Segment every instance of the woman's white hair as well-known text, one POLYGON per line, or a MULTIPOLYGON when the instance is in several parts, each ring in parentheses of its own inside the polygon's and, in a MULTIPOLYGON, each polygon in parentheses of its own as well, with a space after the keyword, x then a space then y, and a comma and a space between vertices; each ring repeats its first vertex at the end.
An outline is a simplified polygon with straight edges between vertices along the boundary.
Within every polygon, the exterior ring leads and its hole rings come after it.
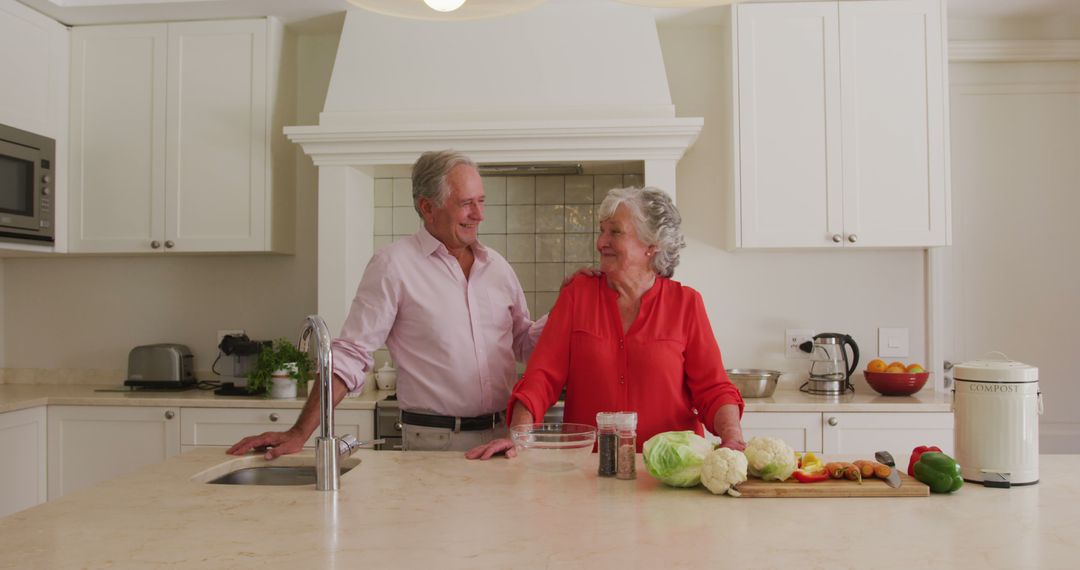
POLYGON ((681 228, 681 216, 668 194, 654 187, 638 188, 637 187, 610 189, 599 207, 598 217, 601 221, 611 217, 619 205, 626 205, 634 221, 638 236, 645 244, 656 247, 656 253, 651 258, 650 264, 653 271, 664 277, 672 277, 680 256, 679 250, 685 247, 685 241, 681 228))

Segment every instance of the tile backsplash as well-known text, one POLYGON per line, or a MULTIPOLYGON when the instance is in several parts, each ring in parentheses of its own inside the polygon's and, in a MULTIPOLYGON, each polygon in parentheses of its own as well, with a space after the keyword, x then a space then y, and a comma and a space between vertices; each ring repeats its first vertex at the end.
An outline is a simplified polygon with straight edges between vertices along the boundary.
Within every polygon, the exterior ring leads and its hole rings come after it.
MULTIPOLYGON (((598 207, 608 189, 643 185, 643 175, 628 168, 623 173, 605 174, 515 176, 487 176, 483 178, 485 193, 485 218, 480 227, 480 241, 503 255, 512 266, 522 286, 533 318, 546 314, 554 304, 563 279, 583 266, 596 265, 599 259, 595 247, 598 207)), ((409 178, 376 178, 375 185, 374 247, 378 249, 401 237, 410 235, 419 229, 421 222, 412 205, 411 182, 409 178)))

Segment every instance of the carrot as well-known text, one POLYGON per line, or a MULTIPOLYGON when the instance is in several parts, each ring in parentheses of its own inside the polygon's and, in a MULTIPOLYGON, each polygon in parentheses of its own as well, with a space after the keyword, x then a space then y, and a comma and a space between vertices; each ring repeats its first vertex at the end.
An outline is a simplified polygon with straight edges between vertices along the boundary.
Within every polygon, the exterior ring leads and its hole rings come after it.
POLYGON ((844 477, 844 472, 847 466, 851 465, 850 463, 840 462, 830 462, 825 465, 825 468, 831 478, 840 479, 844 477))
POLYGON ((875 466, 876 462, 868 460, 854 460, 854 465, 860 468, 861 474, 863 478, 868 478, 873 476, 875 472, 875 466))
POLYGON ((874 466, 874 476, 881 479, 885 479, 891 474, 892 468, 886 465, 879 463, 874 466))

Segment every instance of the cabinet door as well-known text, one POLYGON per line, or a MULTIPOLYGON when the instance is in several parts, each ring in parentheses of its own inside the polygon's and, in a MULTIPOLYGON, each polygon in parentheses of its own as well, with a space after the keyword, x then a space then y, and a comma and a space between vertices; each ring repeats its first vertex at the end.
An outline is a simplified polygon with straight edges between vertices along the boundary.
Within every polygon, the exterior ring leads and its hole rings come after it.
POLYGON ((63 495, 133 471, 141 467, 159 462, 180 452, 180 421, 178 408, 153 407, 64 406, 48 406, 48 495, 51 500, 63 495))
POLYGON ((149 25, 95 26, 73 28, 71 35, 71 141, 69 187, 69 250, 73 252, 150 252, 153 240, 161 243, 165 230, 166 29, 164 24, 149 25))
POLYGON ((46 461, 46 408, 42 406, 34 408, 21 410, 0 414, 0 453, 5 465, 0 471, 0 518, 44 502, 47 498, 46 461))
POLYGON ((822 451, 821 413, 815 413, 745 412, 741 421, 744 437, 748 442, 751 437, 775 437, 787 442, 795 451, 822 451))
POLYGON ((840 29, 841 106, 843 110, 843 170, 845 243, 857 246, 921 246, 946 245, 947 201, 945 97, 942 21, 942 7, 939 0, 906 0, 839 3, 840 29))
POLYGON ((169 24, 168 37, 168 147, 166 193, 166 238, 174 251, 257 251, 266 248, 267 174, 267 27, 266 21, 231 21, 169 24))
MULTIPOLYGON (((292 426, 301 413, 298 409, 230 408, 183 408, 181 416, 181 442, 185 449, 195 446, 215 446, 228 447, 247 436, 259 434, 266 431, 284 431, 292 426)), ((372 439, 374 432, 374 413, 369 410, 335 410, 335 435, 351 434, 362 440, 372 439)), ((305 445, 312 449, 315 445, 315 439, 319 434, 317 429, 305 445)))
POLYGON ((0 124, 36 133, 56 139, 58 154, 66 137, 67 125, 60 122, 67 113, 66 77, 68 73, 67 30, 63 25, 18 2, 0 2, 0 75, 4 82, 4 88, 0 89, 0 124))
POLYGON ((739 224, 736 241, 739 247, 805 247, 840 246, 832 237, 842 235, 842 222, 840 79, 836 3, 783 3, 737 5, 738 191, 735 198, 739 224))
POLYGON ((857 454, 870 459, 876 451, 885 450, 892 454, 897 463, 905 468, 912 449, 920 445, 936 445, 949 454, 953 454, 953 414, 944 412, 912 413, 903 412, 893 413, 837 413, 827 412, 822 414, 823 452, 831 454, 857 454))

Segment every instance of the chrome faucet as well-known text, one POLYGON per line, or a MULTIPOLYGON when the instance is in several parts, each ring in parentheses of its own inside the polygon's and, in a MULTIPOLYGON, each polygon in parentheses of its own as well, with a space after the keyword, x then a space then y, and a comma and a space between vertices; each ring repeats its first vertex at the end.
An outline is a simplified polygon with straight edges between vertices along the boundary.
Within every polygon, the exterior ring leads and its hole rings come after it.
POLYGON ((330 347, 331 338, 325 321, 319 315, 309 315, 304 322, 297 345, 299 350, 306 353, 313 333, 317 352, 316 373, 320 387, 321 420, 320 435, 316 440, 316 490, 336 491, 340 485, 339 459, 348 458, 361 444, 351 434, 336 438, 333 434, 333 378, 332 353, 330 347))

